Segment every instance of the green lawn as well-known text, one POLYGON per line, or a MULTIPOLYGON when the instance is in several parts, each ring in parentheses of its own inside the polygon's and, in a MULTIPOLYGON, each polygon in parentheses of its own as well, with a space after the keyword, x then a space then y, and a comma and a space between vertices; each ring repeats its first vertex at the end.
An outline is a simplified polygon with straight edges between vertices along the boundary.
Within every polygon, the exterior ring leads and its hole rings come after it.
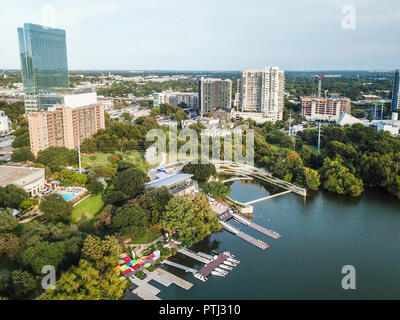
POLYGON ((86 217, 88 220, 93 221, 95 217, 102 209, 104 205, 104 204, 102 200, 102 195, 93 195, 86 199, 75 207, 74 208, 72 212, 72 220, 73 222, 77 222, 83 218, 81 217, 86 217))
POLYGON ((91 155, 86 154, 82 154, 82 163, 83 167, 89 167, 95 168, 107 166, 112 166, 111 162, 109 161, 110 153, 100 153, 91 155), (91 157, 95 157, 95 159, 90 159, 91 157))
POLYGON ((155 228, 153 227, 145 233, 142 237, 138 238, 131 242, 133 244, 146 244, 151 242, 162 236, 162 235, 161 231, 157 228, 155 228))
MULTIPOLYGON (((99 153, 95 154, 82 154, 82 163, 83 167, 99 168, 100 167, 116 167, 109 161, 109 157, 113 154, 111 153, 99 153)), ((149 167, 144 158, 144 151, 130 151, 129 154, 125 154, 126 159, 127 158, 140 167, 146 170, 149 167)))

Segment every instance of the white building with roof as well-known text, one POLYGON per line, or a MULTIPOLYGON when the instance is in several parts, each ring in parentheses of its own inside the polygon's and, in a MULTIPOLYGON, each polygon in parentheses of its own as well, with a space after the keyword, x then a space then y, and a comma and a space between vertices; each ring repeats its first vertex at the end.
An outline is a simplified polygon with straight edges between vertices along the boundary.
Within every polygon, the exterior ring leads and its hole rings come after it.
POLYGON ((146 184, 146 188, 156 188, 167 187, 171 192, 175 196, 181 196, 191 194, 193 191, 198 189, 198 182, 192 179, 193 175, 184 173, 178 173, 176 174, 168 175, 156 180, 150 182, 146 184))
POLYGON ((0 132, 5 133, 5 132, 9 132, 10 129, 9 124, 9 119, 8 117, 2 109, 0 112, 0 132))
POLYGON ((17 186, 22 188, 32 196, 35 196, 43 190, 45 186, 45 169, 43 168, 24 167, 12 166, 0 165, 0 186, 3 187, 13 184, 17 186))

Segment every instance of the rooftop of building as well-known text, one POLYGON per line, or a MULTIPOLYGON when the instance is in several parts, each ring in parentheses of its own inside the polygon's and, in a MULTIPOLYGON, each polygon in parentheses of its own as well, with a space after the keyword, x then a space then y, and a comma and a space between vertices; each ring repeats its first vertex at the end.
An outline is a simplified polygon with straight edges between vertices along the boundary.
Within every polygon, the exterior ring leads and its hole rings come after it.
POLYGON ((11 166, 1 165, 0 168, 0 186, 5 186, 13 183, 21 179, 26 178, 33 174, 41 173, 41 171, 44 175, 44 169, 40 168, 26 167, 11 166))
POLYGON ((182 181, 192 178, 194 176, 191 174, 180 173, 172 175, 150 182, 145 186, 149 187, 155 187, 159 188, 165 186, 169 187, 170 186, 182 181))

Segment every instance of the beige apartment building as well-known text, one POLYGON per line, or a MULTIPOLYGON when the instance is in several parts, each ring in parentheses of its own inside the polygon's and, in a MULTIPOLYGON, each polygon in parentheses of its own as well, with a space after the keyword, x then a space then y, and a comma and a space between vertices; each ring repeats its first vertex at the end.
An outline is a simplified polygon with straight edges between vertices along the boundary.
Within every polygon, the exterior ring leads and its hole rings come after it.
POLYGON ((232 81, 228 79, 224 80, 215 78, 206 78, 202 77, 199 81, 198 96, 198 103, 201 115, 206 115, 214 111, 219 109, 226 110, 230 110, 232 103, 232 81))
POLYGON ((56 106, 53 110, 45 112, 29 114, 28 119, 30 136, 31 150, 36 157, 40 151, 50 147, 65 147, 69 149, 78 149, 79 142, 94 135, 100 129, 105 129, 104 105, 92 104, 87 106, 56 106))
POLYGON ((307 96, 301 98, 301 104, 302 116, 311 121, 315 120, 326 121, 338 121, 343 112, 344 113, 351 114, 351 101, 348 97, 336 98, 331 97, 325 98, 320 98, 307 96))
POLYGON ((254 70, 244 71, 242 77, 238 82, 239 98, 238 108, 241 114, 250 113, 258 113, 262 119, 262 122, 270 121, 274 122, 283 118, 285 80, 284 71, 276 67, 266 67, 261 70, 254 70))

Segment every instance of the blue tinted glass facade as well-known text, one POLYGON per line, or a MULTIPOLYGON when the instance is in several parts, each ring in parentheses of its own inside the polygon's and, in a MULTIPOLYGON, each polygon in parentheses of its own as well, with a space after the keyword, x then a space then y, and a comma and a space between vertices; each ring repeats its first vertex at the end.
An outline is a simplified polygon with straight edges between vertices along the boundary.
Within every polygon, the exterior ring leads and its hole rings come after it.
POLYGON ((65 31, 60 29, 54 29, 32 24, 24 24, 24 28, 18 28, 19 46, 20 50, 21 70, 25 94, 38 94, 49 93, 55 88, 68 88, 69 84, 68 79, 68 66, 67 61, 66 38, 65 31))
POLYGON ((395 110, 400 108, 400 99, 399 95, 400 87, 400 72, 398 68, 395 73, 394 81, 394 85, 392 95, 392 100, 391 111, 395 111, 395 110))

